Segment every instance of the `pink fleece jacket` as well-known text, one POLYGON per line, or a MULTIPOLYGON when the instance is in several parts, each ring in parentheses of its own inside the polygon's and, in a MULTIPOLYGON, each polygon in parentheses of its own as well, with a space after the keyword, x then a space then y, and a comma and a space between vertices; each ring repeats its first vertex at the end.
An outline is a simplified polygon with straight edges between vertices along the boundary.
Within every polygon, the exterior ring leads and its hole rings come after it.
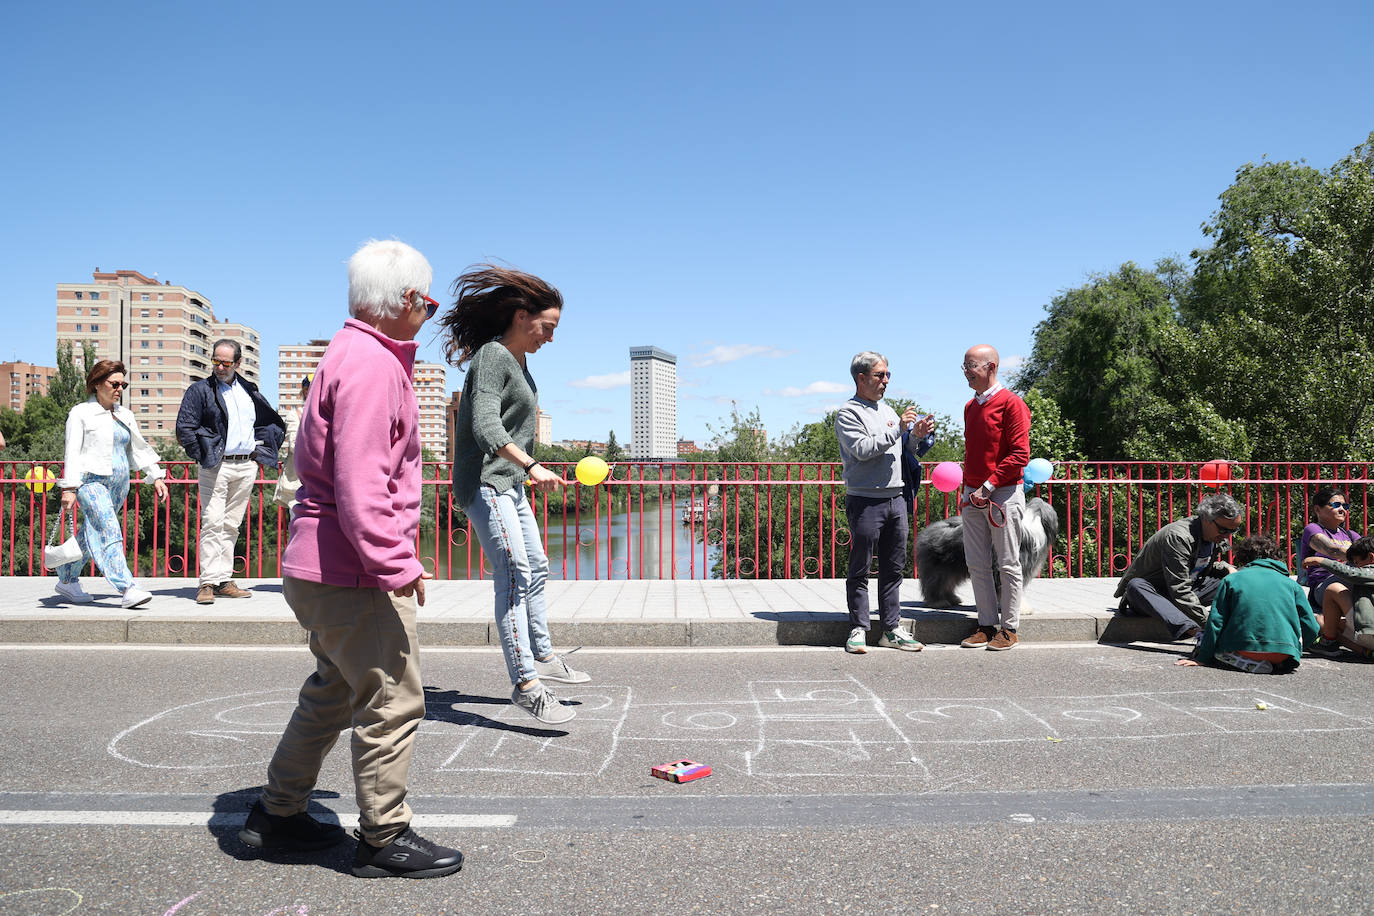
POLYGON ((283 575, 331 585, 392 590, 414 581, 424 571, 415 553, 421 493, 421 442, 418 429, 418 405, 411 381, 417 343, 393 340, 363 322, 350 318, 330 343, 315 372, 296 441, 295 462, 301 485, 282 562, 283 575))

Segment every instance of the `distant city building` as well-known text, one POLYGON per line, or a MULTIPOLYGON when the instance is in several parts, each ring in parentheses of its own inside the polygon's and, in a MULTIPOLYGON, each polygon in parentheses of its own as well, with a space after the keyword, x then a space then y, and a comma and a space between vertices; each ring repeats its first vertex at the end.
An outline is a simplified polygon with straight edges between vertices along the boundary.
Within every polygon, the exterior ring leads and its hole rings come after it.
POLYGON ((50 381, 57 373, 56 368, 15 361, 0 363, 0 394, 4 398, 0 405, 22 413, 28 398, 48 394, 50 381))
POLYGON ((677 443, 677 455, 680 457, 701 452, 701 450, 697 445, 694 440, 679 439, 677 443))
POLYGON ((279 412, 302 407, 303 403, 300 396, 302 379, 313 376, 320 361, 328 345, 328 340, 316 339, 303 344, 287 344, 278 346, 278 388, 279 412))
POLYGON ((547 446, 552 445, 552 425, 551 416, 541 409, 538 412, 535 441, 539 444, 547 446))
POLYGON ((558 440, 550 444, 554 446, 575 452, 587 454, 605 454, 608 445, 605 441, 587 440, 558 440))
POLYGON ((96 269, 89 282, 56 284, 57 344, 71 343, 74 361, 84 376, 82 342, 91 342, 97 359, 115 359, 126 364, 129 387, 123 400, 142 422, 142 432, 149 436, 174 436, 175 418, 184 392, 193 381, 210 375, 210 352, 216 338, 228 338, 240 343, 243 352, 240 373, 255 384, 261 381, 261 341, 255 329, 243 324, 215 319, 210 301, 199 292, 126 269, 106 273, 96 269))
MULTIPOLYGON (((414 364, 413 384, 420 410, 420 431, 422 447, 450 460, 448 444, 451 439, 451 428, 446 418, 446 368, 440 364, 418 361, 414 364)), ((329 340, 315 339, 307 343, 287 344, 278 347, 278 377, 279 411, 301 406, 300 389, 301 379, 313 376, 329 344, 329 340)), ((455 393, 454 410, 459 396, 455 393)))
POLYGON ((448 454, 449 438, 446 419, 446 367, 441 364, 417 361, 413 370, 413 386, 419 407, 420 423, 420 435, 422 447, 441 459, 448 454))
POLYGON ((631 459, 668 459, 677 457, 676 356, 654 346, 630 347, 631 373, 631 459))
POLYGON ((447 444, 445 453, 447 461, 451 464, 454 460, 454 450, 455 446, 457 417, 462 395, 462 391, 454 391, 445 407, 445 421, 447 444))

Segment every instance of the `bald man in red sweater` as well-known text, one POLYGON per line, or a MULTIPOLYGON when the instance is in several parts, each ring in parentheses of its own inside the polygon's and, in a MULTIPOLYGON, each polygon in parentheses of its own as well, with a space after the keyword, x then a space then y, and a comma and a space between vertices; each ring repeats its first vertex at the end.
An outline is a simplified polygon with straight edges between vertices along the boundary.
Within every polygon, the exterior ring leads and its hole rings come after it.
POLYGON ((964 548, 978 613, 978 629, 960 644, 964 647, 1004 651, 1016 646, 1023 586, 1019 554, 1021 528, 1025 505, 1022 478, 1029 456, 1030 412, 1022 399, 998 383, 997 374, 1000 358, 995 348, 980 344, 966 351, 962 369, 976 396, 967 403, 964 412, 966 447, 960 505, 964 548), (994 567, 1000 574, 1000 596, 993 574, 994 567))

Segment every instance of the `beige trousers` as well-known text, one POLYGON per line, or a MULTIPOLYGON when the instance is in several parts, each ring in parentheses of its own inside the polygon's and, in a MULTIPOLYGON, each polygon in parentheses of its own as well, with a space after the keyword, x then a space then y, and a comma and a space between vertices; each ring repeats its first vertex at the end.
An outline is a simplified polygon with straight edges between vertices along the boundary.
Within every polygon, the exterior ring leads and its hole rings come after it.
POLYGON ((233 551, 259 469, 257 462, 249 461, 224 461, 214 468, 200 468, 198 480, 201 511, 201 524, 199 544, 200 585, 220 585, 233 578, 234 562, 233 551))
POLYGON ((289 577, 283 579, 283 593, 300 623, 309 633, 309 646, 317 661, 316 671, 302 684, 297 705, 270 763, 262 801, 269 814, 286 816, 306 810, 322 764, 342 730, 352 727, 351 755, 361 835, 372 846, 386 846, 407 828, 412 813, 405 799, 415 736, 426 709, 419 667, 415 599, 397 597, 383 590, 332 586, 289 577))
MULTIPOLYGON (((1019 625, 1023 588, 1020 560, 1020 534, 1025 505, 1024 491, 1019 484, 994 489, 988 506, 980 508, 963 503, 961 510, 963 542, 980 625, 1001 627, 1015 631, 1019 625), (1000 593, 993 575, 995 568, 1000 578, 1000 593)), ((970 490, 966 486, 961 492, 965 501, 970 490)))

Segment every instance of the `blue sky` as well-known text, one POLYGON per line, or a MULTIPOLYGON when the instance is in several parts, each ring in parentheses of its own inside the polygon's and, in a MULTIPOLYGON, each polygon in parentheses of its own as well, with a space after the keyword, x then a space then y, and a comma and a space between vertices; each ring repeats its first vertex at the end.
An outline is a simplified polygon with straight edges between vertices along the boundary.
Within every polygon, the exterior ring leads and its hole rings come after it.
MULTIPOLYGON (((956 367, 970 343, 991 342, 1014 364, 1053 294, 1125 262, 1186 254, 1204 240, 1199 229, 1240 165, 1266 156, 1328 167, 1374 130, 1368 72, 1374 8, 1369 2, 1077 4, 773 3, 414 2, 391 5, 340 3, 15 4, 6 10, 0 88, 7 130, 0 142, 0 262, 9 339, 0 357, 52 364, 55 283, 85 280, 93 269, 133 268, 201 291, 220 317, 253 325, 263 333, 267 394, 275 396, 276 345, 332 335, 346 315, 345 260, 365 239, 395 237, 417 246, 436 268, 435 297, 470 263, 496 258, 540 275, 562 289, 567 305, 555 341, 530 360, 557 438, 629 438, 628 347, 651 343, 679 355, 679 435, 705 441, 731 409, 759 409, 771 436, 812 421, 853 393, 846 368, 854 352, 877 348, 891 359, 893 393, 957 418, 969 393, 956 367)), ((442 362, 440 346, 422 331, 422 357, 442 362)))

